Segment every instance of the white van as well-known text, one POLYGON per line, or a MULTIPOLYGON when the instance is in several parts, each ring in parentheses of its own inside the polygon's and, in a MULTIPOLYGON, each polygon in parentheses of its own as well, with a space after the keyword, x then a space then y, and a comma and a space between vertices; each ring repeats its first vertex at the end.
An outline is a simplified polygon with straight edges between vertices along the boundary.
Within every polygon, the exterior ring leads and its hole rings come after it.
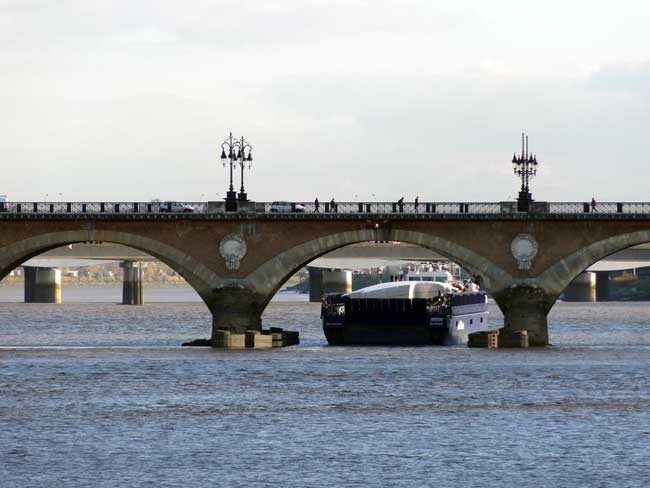
POLYGON ((298 204, 293 204, 289 202, 285 201, 274 201, 271 205, 270 211, 276 213, 304 212, 306 208, 302 205, 298 204))

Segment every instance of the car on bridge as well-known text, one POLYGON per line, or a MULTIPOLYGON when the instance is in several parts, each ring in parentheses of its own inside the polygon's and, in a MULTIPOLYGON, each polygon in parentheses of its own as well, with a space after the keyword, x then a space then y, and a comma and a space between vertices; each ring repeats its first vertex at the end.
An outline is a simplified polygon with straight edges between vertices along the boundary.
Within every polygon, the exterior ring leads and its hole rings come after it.
POLYGON ((192 213, 196 210, 192 206, 181 202, 171 201, 160 202, 159 208, 159 212, 162 213, 168 212, 171 213, 192 213))
POLYGON ((305 207, 303 205, 289 202, 285 201, 275 201, 271 203, 270 212, 277 213, 287 213, 296 212, 300 213, 305 211, 305 207))

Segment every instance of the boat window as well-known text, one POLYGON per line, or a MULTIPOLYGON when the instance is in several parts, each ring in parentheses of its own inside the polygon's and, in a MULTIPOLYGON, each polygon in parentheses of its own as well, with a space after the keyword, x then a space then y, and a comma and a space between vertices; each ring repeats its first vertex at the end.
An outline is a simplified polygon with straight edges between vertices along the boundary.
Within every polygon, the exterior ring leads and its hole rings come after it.
POLYGON ((424 277, 423 276, 422 281, 433 281, 433 277, 424 277))
POLYGON ((470 325, 473 324, 473 319, 470 319, 470 325))
POLYGON ((480 320, 481 324, 483 322, 483 318, 481 316, 480 320))
POLYGON ((445 277, 435 277, 435 281, 438 282, 445 282, 447 281, 445 277))
POLYGON ((412 281, 420 281, 420 277, 409 277, 409 279, 407 280, 412 281))

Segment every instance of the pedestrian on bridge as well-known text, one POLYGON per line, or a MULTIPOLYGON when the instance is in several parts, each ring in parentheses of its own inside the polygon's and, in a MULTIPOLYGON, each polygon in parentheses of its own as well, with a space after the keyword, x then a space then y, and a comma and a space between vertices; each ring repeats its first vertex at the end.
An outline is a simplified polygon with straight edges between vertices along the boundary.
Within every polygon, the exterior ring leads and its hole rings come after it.
POLYGON ((403 203, 404 201, 404 197, 399 197, 401 198, 397 201, 398 209, 399 207, 399 212, 402 213, 404 209, 403 203))
POLYGON ((320 212, 319 207, 319 201, 317 197, 316 198, 314 202, 314 211, 315 213, 319 213, 320 212))
POLYGON ((597 203, 594 197, 592 197, 591 204, 591 211, 593 212, 597 212, 597 208, 596 207, 597 203))
POLYGON ((334 198, 332 198, 330 202, 330 211, 333 212, 337 212, 337 205, 334 198))
POLYGON ((414 202, 414 204, 415 212, 418 213, 419 203, 419 196, 416 196, 414 202))

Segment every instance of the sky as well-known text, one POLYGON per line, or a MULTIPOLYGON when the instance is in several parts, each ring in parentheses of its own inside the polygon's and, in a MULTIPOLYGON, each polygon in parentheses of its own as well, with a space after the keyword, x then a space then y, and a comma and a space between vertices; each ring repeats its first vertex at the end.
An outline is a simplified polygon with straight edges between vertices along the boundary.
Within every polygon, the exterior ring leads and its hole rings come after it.
POLYGON ((537 201, 650 201, 650 3, 644 1, 556 0, 537 1, 475 0, 340 0, 190 1, 0 0, 0 160, 3 168, 0 192, 13 201, 147 201, 152 199, 198 201, 223 199, 228 185, 228 171, 220 162, 221 144, 230 132, 252 144, 254 161, 245 174, 245 187, 252 200, 339 201, 413 199, 417 194, 421 201, 501 201, 515 198, 520 187, 510 162, 524 130, 541 165, 530 187, 537 201))

